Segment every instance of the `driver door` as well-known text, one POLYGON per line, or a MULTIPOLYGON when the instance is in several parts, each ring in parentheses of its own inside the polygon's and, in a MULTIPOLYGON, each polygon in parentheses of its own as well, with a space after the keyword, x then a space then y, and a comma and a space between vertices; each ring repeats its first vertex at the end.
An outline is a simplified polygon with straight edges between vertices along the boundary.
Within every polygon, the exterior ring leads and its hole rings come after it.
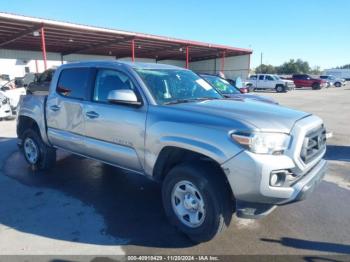
POLYGON ((115 90, 132 89, 137 95, 138 93, 135 82, 126 72, 118 71, 114 69, 97 69, 96 74, 92 97, 89 102, 85 105, 84 113, 86 132, 86 138, 85 142, 87 155, 108 163, 138 172, 141 172, 143 168, 144 142, 147 106, 143 103, 140 107, 126 104, 120 104, 110 103, 107 98, 110 91, 115 90))

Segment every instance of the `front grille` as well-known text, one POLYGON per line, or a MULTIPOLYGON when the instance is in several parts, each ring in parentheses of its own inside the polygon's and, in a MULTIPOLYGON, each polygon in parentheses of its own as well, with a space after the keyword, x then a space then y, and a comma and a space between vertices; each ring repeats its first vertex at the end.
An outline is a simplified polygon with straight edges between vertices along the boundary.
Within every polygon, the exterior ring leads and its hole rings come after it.
POLYGON ((306 163, 306 164, 310 162, 319 156, 323 151, 326 146, 326 132, 325 128, 322 126, 316 130, 309 133, 305 136, 300 156, 304 163, 306 163))

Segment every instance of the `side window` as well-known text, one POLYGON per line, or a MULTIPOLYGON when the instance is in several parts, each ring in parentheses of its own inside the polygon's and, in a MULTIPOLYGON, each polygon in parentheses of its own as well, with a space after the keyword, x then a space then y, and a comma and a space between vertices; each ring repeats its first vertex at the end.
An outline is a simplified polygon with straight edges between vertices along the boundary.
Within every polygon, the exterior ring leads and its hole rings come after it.
POLYGON ((274 79, 273 80, 272 76, 268 75, 266 77, 267 80, 273 81, 274 79))
POLYGON ((135 88, 130 78, 125 74, 115 70, 107 69, 101 69, 97 72, 94 91, 93 98, 94 101, 104 102, 108 102, 107 98, 110 91, 114 90, 118 90, 127 89, 135 90, 135 88))
POLYGON ((67 97, 79 99, 82 99, 86 98, 86 91, 88 87, 89 78, 90 70, 89 68, 73 68, 69 69, 65 69, 61 72, 56 90, 60 95, 67 97))
POLYGON ((249 79, 252 80, 256 80, 257 78, 257 76, 256 75, 252 75, 252 77, 251 75, 249 79))
POLYGON ((264 75, 259 75, 259 80, 264 80, 264 75))

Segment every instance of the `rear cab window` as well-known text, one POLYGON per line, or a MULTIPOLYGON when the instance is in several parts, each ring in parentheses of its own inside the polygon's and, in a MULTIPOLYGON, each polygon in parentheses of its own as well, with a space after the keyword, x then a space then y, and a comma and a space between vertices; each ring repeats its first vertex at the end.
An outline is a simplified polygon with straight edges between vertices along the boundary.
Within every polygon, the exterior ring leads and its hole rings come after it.
POLYGON ((62 70, 60 74, 58 83, 56 88, 56 92, 62 96, 77 99, 83 100, 88 98, 87 94, 88 94, 90 75, 90 68, 68 68, 62 70))

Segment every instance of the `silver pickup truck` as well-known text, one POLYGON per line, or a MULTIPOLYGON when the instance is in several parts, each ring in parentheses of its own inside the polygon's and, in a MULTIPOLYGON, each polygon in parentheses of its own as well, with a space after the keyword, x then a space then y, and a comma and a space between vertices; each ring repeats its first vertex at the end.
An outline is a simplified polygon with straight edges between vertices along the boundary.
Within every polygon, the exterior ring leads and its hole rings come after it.
POLYGON ((229 224, 234 212, 238 217, 255 218, 265 216, 277 206, 302 200, 325 175, 326 161, 322 159, 326 150, 326 131, 322 120, 317 116, 276 105, 256 101, 248 98, 226 99, 207 82, 192 71, 168 65, 154 64, 96 61, 66 64, 58 68, 53 77, 48 96, 27 95, 22 98, 17 121, 18 144, 23 150, 24 156, 33 169, 46 169, 52 167, 56 160, 56 149, 61 149, 144 175, 162 184, 162 198, 165 212, 170 221, 194 241, 201 242, 210 240, 229 224))

